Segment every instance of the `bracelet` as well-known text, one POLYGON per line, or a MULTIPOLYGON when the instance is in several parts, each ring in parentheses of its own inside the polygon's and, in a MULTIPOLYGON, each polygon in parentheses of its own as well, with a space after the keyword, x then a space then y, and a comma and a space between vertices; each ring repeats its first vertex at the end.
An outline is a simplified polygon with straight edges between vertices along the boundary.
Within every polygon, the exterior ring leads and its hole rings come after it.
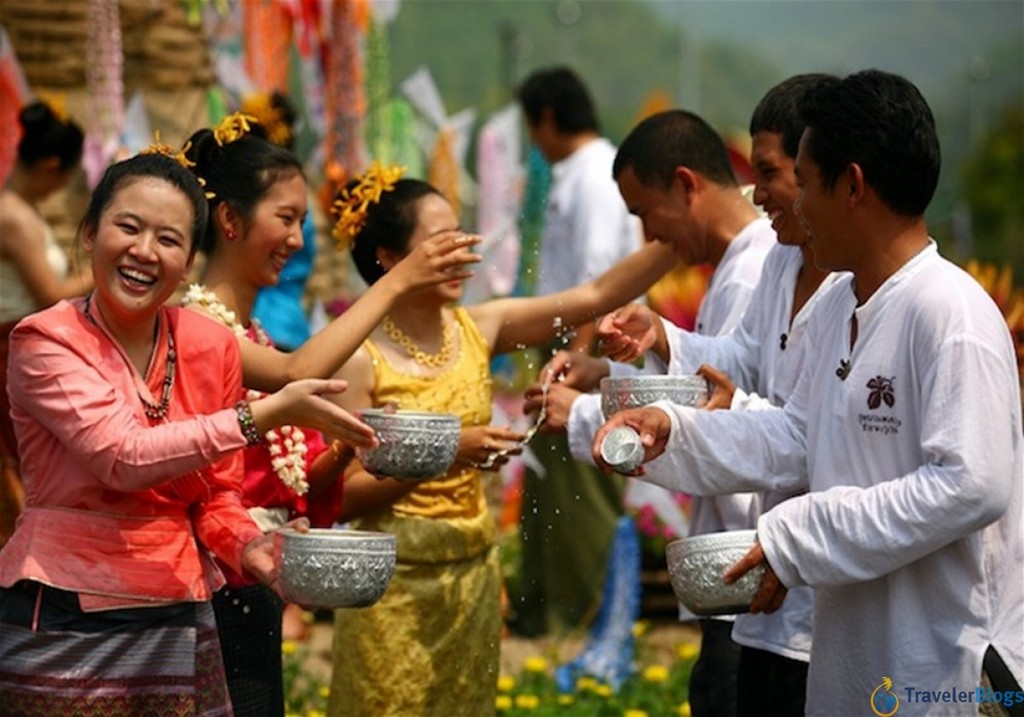
POLYGON ((262 437, 256 426, 254 418, 249 401, 241 400, 236 403, 234 407, 237 415, 237 419, 243 436, 246 440, 247 446, 253 446, 261 442, 262 437))

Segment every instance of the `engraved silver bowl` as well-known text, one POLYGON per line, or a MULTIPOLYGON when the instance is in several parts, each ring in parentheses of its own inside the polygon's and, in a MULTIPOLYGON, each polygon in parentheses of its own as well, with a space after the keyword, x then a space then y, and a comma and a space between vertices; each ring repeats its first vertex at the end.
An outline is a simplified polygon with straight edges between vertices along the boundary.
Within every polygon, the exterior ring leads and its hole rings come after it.
POLYGON ((679 405, 701 407, 706 404, 710 396, 708 384, 701 375, 640 375, 602 378, 599 385, 600 389, 602 410, 606 418, 625 409, 642 407, 660 400, 668 400, 679 405))
POLYGON ((308 533, 302 533, 290 528, 283 528, 278 531, 281 551, 279 578, 286 600, 311 608, 365 607, 378 601, 387 589, 394 572, 396 561, 396 539, 394 535, 376 532, 333 529, 310 529, 308 533))
POLYGON ((362 420, 373 428, 379 440, 379 445, 371 449, 359 449, 356 454, 366 469, 375 476, 412 480, 424 480, 444 475, 453 463, 457 452, 461 430, 461 422, 456 415, 413 411, 391 411, 384 409, 365 409, 359 412, 362 420))
POLYGON ((757 591, 764 572, 764 564, 752 569, 731 585, 726 585, 722 579, 724 572, 744 555, 754 545, 756 530, 737 530, 699 535, 672 541, 666 547, 666 556, 670 581, 677 598, 691 611, 698 615, 717 615, 743 613, 748 612, 750 603, 757 591))

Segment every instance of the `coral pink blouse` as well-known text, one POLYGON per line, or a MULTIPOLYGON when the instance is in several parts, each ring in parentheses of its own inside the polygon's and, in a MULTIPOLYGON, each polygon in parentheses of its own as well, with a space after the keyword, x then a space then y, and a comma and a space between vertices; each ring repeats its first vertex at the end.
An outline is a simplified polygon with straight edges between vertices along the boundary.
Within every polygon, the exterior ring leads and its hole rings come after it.
POLYGON ((161 309, 156 349, 145 377, 141 377, 107 333, 84 317, 81 299, 61 302, 22 321, 12 333, 8 380, 12 417, 19 443, 27 502, 13 535, 0 554, 0 587, 28 579, 79 593, 83 610, 170 602, 208 600, 224 579, 207 555, 207 550, 239 572, 244 545, 262 534, 241 504, 242 448, 245 444, 232 405, 242 395, 240 357, 233 333, 194 312, 173 308, 161 309), (177 355, 176 374, 167 419, 155 425, 145 415, 139 392, 157 404, 166 370, 168 330, 174 335, 177 355))

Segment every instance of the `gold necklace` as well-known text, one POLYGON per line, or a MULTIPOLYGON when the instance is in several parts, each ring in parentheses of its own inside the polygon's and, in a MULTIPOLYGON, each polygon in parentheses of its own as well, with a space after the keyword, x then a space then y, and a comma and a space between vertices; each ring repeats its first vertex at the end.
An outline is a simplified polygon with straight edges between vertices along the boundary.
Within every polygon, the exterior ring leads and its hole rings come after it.
POLYGON ((407 354, 418 364, 432 368, 438 368, 445 365, 450 357, 452 345, 452 331, 450 325, 442 318, 443 336, 442 347, 438 353, 431 355, 424 352, 391 320, 390 316, 385 316, 381 326, 390 338, 406 350, 407 354))

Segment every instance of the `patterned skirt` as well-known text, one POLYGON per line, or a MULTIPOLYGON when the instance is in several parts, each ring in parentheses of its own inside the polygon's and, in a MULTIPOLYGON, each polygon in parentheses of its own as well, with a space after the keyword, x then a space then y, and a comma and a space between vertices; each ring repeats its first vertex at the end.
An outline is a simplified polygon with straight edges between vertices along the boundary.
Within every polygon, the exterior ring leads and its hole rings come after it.
POLYGON ((25 581, 0 591, 0 700, 4 714, 13 717, 45 715, 72 715, 114 717, 143 714, 158 717, 194 717, 231 715, 213 611, 208 603, 185 603, 168 606, 135 608, 86 613, 79 608, 76 594, 25 581))

